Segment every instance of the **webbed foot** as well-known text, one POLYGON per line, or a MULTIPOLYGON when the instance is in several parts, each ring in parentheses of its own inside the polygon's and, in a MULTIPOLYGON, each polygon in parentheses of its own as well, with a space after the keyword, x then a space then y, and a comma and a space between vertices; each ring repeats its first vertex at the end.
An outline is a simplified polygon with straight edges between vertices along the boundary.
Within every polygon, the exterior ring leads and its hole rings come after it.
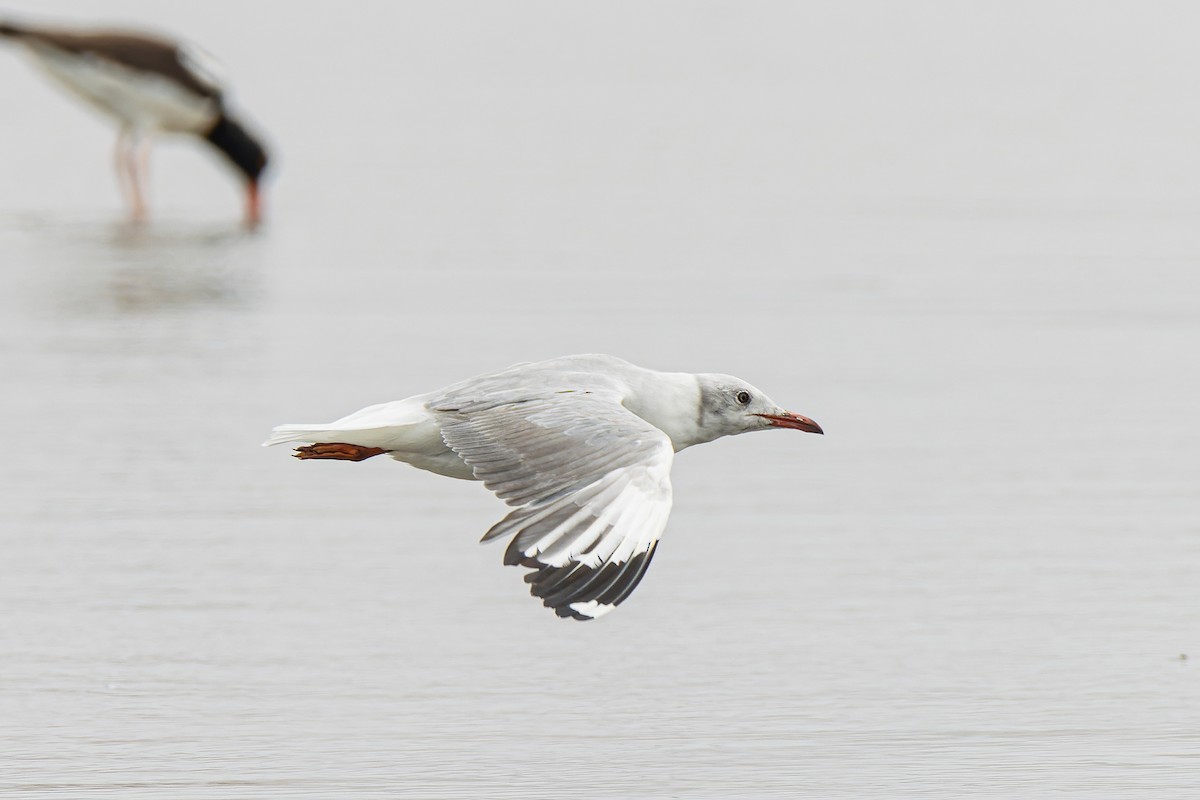
POLYGON ((367 447, 344 443, 317 443, 307 446, 297 447, 292 455, 299 459, 333 459, 338 460, 361 461, 387 452, 386 450, 376 447, 367 447))

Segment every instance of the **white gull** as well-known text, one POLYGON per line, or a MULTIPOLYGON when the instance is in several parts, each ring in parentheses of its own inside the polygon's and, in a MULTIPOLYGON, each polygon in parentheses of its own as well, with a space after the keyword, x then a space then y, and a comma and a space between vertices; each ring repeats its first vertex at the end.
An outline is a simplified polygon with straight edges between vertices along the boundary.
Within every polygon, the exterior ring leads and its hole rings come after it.
POLYGON ((623 602, 643 578, 667 521, 673 500, 669 472, 675 451, 730 435, 777 427, 823 433, 812 419, 785 411, 752 385, 729 375, 656 372, 607 355, 577 355, 517 365, 502 371, 472 378, 438 391, 365 408, 332 423, 277 426, 264 446, 288 442, 313 442, 295 450, 296 458, 360 461, 384 453, 419 468, 452 477, 479 481, 515 509, 486 533, 483 542, 511 535, 504 562, 533 569, 525 576, 533 594, 560 616, 583 620, 601 617, 623 602))

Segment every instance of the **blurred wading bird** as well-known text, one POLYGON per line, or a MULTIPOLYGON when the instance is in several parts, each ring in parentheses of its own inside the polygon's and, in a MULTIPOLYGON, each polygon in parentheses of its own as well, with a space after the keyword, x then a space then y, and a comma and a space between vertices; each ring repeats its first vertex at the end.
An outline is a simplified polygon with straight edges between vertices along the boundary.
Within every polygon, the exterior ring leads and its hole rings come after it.
POLYGON ((157 132, 194 134, 212 145, 243 175, 246 182, 246 222, 252 226, 260 221, 259 179, 268 161, 264 146, 228 113, 220 84, 198 49, 165 39, 124 31, 96 31, 80 32, 26 26, 0 20, 0 39, 10 39, 23 45, 35 63, 52 78, 116 120, 120 127, 116 149, 116 167, 123 191, 128 195, 133 220, 140 223, 146 216, 145 184, 150 137, 157 132))
POLYGON ((438 391, 365 408, 332 423, 277 426, 264 446, 288 442, 312 442, 295 450, 296 458, 360 461, 384 453, 419 468, 452 477, 479 481, 516 509, 485 533, 484 542, 511 535, 504 562, 533 569, 525 577, 533 595, 562 617, 584 620, 600 617, 624 601, 641 580, 667 522, 672 500, 670 473, 674 452, 729 435, 776 428, 822 433, 820 426, 809 418, 785 411, 752 385, 728 375, 655 372, 607 355, 579 355, 514 366, 502 371, 472 378, 438 391))

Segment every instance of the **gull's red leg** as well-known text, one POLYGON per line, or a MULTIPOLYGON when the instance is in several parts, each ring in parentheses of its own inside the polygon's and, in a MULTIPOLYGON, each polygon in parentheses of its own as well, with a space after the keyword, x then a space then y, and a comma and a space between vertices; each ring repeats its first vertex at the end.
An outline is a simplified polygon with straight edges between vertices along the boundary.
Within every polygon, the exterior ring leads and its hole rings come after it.
POLYGON ((309 446, 297 447, 293 455, 297 458, 304 460, 309 459, 332 459, 336 460, 361 461, 387 452, 386 450, 376 447, 365 447, 357 445, 344 443, 317 443, 309 446))

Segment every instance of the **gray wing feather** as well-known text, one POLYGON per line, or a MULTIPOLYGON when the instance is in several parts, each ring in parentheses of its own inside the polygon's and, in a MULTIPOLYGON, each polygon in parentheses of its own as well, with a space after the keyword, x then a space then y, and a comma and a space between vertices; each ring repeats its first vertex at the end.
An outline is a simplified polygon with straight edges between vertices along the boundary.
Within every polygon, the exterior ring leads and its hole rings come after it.
POLYGON ((436 411, 457 411, 471 413, 509 404, 550 397, 560 394, 597 393, 619 396, 623 386, 617 376, 623 371, 635 369, 631 365, 617 358, 601 355, 571 356, 530 364, 519 364, 498 372, 473 377, 447 387, 429 401, 429 407, 436 411))
POLYGON ((643 464, 662 447, 671 447, 666 435, 622 407, 617 401, 590 393, 557 396, 498 406, 472 412, 443 412, 438 414, 445 443, 461 456, 487 488, 514 507, 545 503, 561 492, 579 490, 615 469, 643 464))
POLYGON ((615 392, 603 391, 563 391, 510 403, 430 403, 440 420, 444 442, 466 462, 486 487, 517 508, 486 533, 482 541, 513 535, 504 562, 534 569, 526 578, 532 593, 560 615, 588 620, 603 615, 625 599, 642 578, 670 513, 671 497, 669 474, 674 452, 667 435, 622 407, 615 392))

